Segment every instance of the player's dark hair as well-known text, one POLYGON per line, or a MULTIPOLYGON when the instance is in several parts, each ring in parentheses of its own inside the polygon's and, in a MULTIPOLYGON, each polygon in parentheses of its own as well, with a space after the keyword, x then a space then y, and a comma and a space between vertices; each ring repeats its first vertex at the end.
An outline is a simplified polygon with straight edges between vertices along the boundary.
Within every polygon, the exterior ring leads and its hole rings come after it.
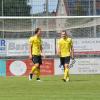
POLYGON ((35 30, 35 34, 37 34, 40 29, 41 28, 36 28, 35 30))
POLYGON ((66 30, 61 31, 64 32, 66 34, 67 34, 66 30))

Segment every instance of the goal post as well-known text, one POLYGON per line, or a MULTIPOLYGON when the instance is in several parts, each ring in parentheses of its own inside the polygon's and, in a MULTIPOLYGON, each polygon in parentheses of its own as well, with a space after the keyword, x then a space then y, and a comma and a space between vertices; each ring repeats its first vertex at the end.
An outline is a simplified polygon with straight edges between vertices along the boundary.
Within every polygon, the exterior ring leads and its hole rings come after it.
POLYGON ((87 36, 87 33, 91 38, 91 36, 96 37, 99 35, 100 31, 100 16, 22 16, 18 17, 12 16, 1 16, 0 19, 0 33, 4 33, 2 34, 9 33, 25 33, 25 32, 29 33, 34 34, 34 31, 36 27, 40 27, 41 28, 43 32, 47 32, 49 34, 51 32, 59 33, 60 32, 63 30, 69 31, 73 36, 76 36, 76 34, 80 34, 77 36, 81 36, 83 33, 83 36, 87 36))

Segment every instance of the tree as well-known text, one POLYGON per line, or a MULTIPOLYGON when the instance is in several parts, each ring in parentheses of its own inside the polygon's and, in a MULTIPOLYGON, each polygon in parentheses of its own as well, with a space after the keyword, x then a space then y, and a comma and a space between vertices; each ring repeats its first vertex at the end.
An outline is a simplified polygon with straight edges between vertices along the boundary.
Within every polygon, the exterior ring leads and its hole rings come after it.
POLYGON ((0 17, 2 14, 2 0, 0 0, 0 17))
POLYGON ((30 6, 27 5, 27 0, 3 0, 3 5, 4 9, 3 7, 4 11, 4 16, 29 16, 30 14, 30 6))

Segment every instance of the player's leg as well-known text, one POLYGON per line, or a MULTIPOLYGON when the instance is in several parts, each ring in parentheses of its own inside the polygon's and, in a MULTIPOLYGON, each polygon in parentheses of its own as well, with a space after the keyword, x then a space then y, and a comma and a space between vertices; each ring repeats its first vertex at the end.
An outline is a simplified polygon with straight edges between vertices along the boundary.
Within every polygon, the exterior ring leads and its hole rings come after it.
POLYGON ((38 56, 38 60, 39 66, 37 68, 37 75, 36 73, 37 79, 36 77, 37 81, 40 81, 40 65, 42 64, 42 60, 41 56, 38 56))
POLYGON ((68 66, 70 65, 66 64, 63 66, 65 67, 64 74, 64 79, 65 81, 69 81, 69 70, 68 66))
POLYGON ((65 57, 64 64, 64 79, 65 81, 69 81, 69 67, 70 57, 65 57))
MULTIPOLYGON (((65 57, 60 57, 60 66, 63 66, 64 70, 64 78, 65 76, 65 69, 64 65, 65 63, 65 57)), ((66 78, 61 79, 64 81, 66 81, 66 78)))
POLYGON ((32 80, 32 77, 34 73, 37 69, 39 65, 38 61, 38 57, 37 56, 33 56, 32 59, 33 64, 34 62, 34 67, 33 65, 31 71, 29 75, 29 80, 32 80))
POLYGON ((33 65, 35 66, 33 66, 29 75, 29 80, 32 80, 33 75, 35 72, 35 70, 36 72, 39 65, 37 62, 36 64, 33 65))
POLYGON ((36 79, 38 81, 40 81, 40 67, 37 68, 36 79))

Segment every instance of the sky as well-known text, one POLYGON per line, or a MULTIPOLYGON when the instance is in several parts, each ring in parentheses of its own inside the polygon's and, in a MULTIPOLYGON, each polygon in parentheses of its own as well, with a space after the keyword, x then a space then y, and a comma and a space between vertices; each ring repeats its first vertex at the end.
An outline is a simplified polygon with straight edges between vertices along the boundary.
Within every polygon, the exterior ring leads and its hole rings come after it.
MULTIPOLYGON (((29 0, 31 3, 31 8, 32 6, 31 10, 31 14, 42 12, 44 11, 44 5, 46 1, 47 0, 29 0)), ((48 8, 49 12, 56 11, 56 7, 57 7, 58 0, 48 0, 48 6, 49 4, 48 8)))

